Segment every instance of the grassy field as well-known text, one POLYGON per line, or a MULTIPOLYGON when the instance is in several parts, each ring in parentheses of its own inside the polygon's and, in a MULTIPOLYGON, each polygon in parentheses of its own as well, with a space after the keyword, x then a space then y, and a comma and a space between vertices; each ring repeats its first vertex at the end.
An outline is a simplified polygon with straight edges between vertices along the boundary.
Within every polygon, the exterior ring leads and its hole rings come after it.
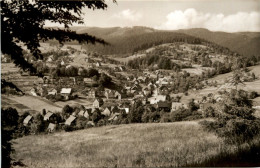
MULTIPOLYGON (((190 99, 194 98, 195 99, 200 99, 204 96, 206 96, 210 93, 217 94, 217 92, 223 89, 227 88, 231 88, 235 89, 235 87, 230 85, 230 84, 225 83, 226 79, 230 78, 232 76, 232 72, 230 73, 229 73, 218 75, 217 76, 207 80, 210 82, 215 81, 219 82, 217 87, 211 87, 207 86, 206 88, 199 90, 195 91, 191 90, 190 89, 188 97, 183 95, 181 101, 183 103, 188 103, 190 99)), ((240 85, 239 84, 238 89, 242 89, 248 91, 255 91, 259 93, 260 95, 260 65, 256 65, 258 66, 253 66, 248 68, 250 71, 250 73, 254 72, 257 78, 255 81, 251 82, 244 82, 245 85, 240 85)))
POLYGON ((19 71, 19 68, 17 67, 12 63, 1 63, 1 74, 5 74, 14 73, 19 71))
POLYGON ((15 96, 11 95, 13 96, 8 96, 7 102, 9 102, 8 99, 12 101, 14 101, 18 103, 23 105, 24 107, 28 107, 28 109, 34 110, 40 112, 43 110, 41 109, 46 109, 47 111, 49 110, 54 112, 57 111, 61 111, 61 107, 47 100, 45 100, 41 98, 33 96, 28 95, 22 96, 15 96))
POLYGON ((231 146, 224 146, 223 142, 213 134, 204 131, 196 121, 190 122, 163 123, 143 124, 134 124, 93 128, 71 132, 59 132, 48 135, 34 135, 28 136, 14 140, 14 147, 16 151, 14 155, 15 159, 22 159, 24 164, 30 167, 65 167, 116 167, 158 167, 181 166, 194 163, 199 163, 212 157, 217 155, 223 151, 232 148, 231 146))

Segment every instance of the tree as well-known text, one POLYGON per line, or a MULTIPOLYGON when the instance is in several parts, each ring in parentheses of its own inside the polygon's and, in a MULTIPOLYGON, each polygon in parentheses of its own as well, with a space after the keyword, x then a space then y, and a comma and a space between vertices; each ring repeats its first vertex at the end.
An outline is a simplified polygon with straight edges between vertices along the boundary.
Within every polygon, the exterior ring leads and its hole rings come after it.
POLYGON ((69 117, 73 112, 73 108, 68 105, 65 105, 62 110, 62 115, 64 118, 65 119, 69 117))
POLYGON ((83 8, 96 9, 106 9, 107 5, 104 0, 76 0, 68 2, 60 1, 51 1, 29 0, 2 0, 1 3, 1 32, 2 37, 5 41, 2 45, 1 50, 2 54, 10 55, 15 64, 24 70, 28 70, 36 73, 36 68, 30 63, 25 60, 23 56, 23 50, 20 44, 23 43, 28 49, 35 59, 43 59, 40 49, 40 42, 53 39, 59 40, 60 45, 67 41, 77 40, 80 43, 89 43, 96 44, 94 43, 108 44, 103 40, 87 34, 78 34, 74 31, 72 31, 68 28, 74 23, 79 24, 83 24, 82 10, 83 8), (52 28, 44 27, 47 20, 53 23, 58 23, 64 26, 64 28, 52 28))
POLYGON ((238 69, 233 71, 233 75, 231 80, 231 84, 235 86, 235 87, 237 91, 237 87, 239 84, 243 84, 244 86, 243 79, 242 81, 243 74, 241 70, 238 69))
POLYGON ((39 112, 34 118, 33 122, 30 126, 30 132, 34 134, 38 134, 39 133, 44 132, 45 126, 44 122, 43 117, 39 112))
POLYGON ((5 168, 10 167, 11 167, 11 160, 12 162, 11 154, 14 150, 12 147, 12 145, 11 140, 13 139, 13 135, 18 125, 18 117, 19 119, 18 113, 15 108, 11 108, 3 109, 2 107, 1 112, 1 147, 2 153, 1 151, 2 160, 2 164, 1 166, 5 168))
POLYGON ((141 101, 139 99, 133 106, 131 109, 130 114, 129 112, 128 117, 129 123, 141 123, 142 121, 142 117, 144 110, 144 108, 141 101))
POLYGON ((111 84, 112 78, 105 74, 106 73, 101 73, 101 75, 99 79, 99 84, 103 86, 109 86, 107 85, 111 84))

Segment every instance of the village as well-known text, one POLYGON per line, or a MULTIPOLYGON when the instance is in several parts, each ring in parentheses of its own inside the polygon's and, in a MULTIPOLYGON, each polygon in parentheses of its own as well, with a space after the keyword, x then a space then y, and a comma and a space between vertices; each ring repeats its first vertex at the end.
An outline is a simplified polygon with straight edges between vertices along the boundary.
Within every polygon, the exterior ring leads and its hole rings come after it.
MULTIPOLYGON (((226 63, 230 62, 226 55, 227 53, 220 53, 214 50, 214 48, 201 45, 194 45, 182 43, 178 44, 165 44, 138 53, 134 53, 135 57, 129 56, 128 63, 121 59, 112 58, 95 53, 88 53, 77 46, 67 46, 59 47, 58 51, 54 48, 50 51, 51 46, 42 43, 42 51, 48 51, 44 53, 44 60, 37 61, 31 60, 44 75, 41 79, 24 72, 10 72, 2 73, 2 78, 13 82, 20 89, 20 96, 25 94, 46 101, 59 105, 61 111, 56 111, 48 110, 48 108, 33 110, 41 114, 45 123, 46 132, 51 132, 66 127, 67 130, 80 129, 88 127, 112 124, 128 123, 127 116, 137 110, 138 106, 142 105, 142 110, 151 112, 154 116, 147 117, 146 122, 160 122, 160 118, 171 113, 184 113, 186 109, 196 111, 194 119, 207 116, 208 111, 214 107, 219 106, 217 103, 223 101, 223 96, 227 88, 218 89, 218 81, 207 80, 217 72, 213 72, 220 67, 212 68, 206 66, 211 66, 218 65, 226 59, 226 63), (131 69, 131 62, 148 57, 151 53, 169 57, 174 64, 180 66, 180 69, 158 68, 158 64, 153 64, 149 67, 142 65, 138 69, 131 69), (196 95, 196 91, 200 90, 209 87, 216 88, 217 92, 214 94, 204 94, 196 95), (205 52, 201 60, 198 54, 205 52), (207 64, 203 68, 200 64, 207 64), (145 53, 146 56, 137 56, 145 53), (69 106, 70 111, 64 106, 69 106)), ((24 126, 29 128, 34 121, 35 115, 28 113, 23 120, 24 126)), ((256 78, 255 74, 247 73, 244 77, 243 81, 254 81, 256 78)), ((8 63, 8 57, 2 57, 2 62, 8 63)), ((141 115, 138 122, 141 122, 146 117, 141 115)), ((29 61, 30 57, 27 53, 27 58, 29 61)), ((256 95, 253 98, 257 97, 257 93, 251 93, 256 95)), ((22 110, 23 113, 27 110, 22 110)))

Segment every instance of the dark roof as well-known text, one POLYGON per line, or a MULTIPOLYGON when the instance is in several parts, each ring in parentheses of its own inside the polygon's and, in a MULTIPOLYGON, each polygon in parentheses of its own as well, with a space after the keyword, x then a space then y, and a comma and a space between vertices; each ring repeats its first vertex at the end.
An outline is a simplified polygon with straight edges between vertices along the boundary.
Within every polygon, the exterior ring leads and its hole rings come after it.
POLYGON ((161 101, 160 100, 157 104, 158 107, 161 108, 167 108, 165 107, 170 108, 171 108, 171 103, 166 101, 165 102, 161 101))

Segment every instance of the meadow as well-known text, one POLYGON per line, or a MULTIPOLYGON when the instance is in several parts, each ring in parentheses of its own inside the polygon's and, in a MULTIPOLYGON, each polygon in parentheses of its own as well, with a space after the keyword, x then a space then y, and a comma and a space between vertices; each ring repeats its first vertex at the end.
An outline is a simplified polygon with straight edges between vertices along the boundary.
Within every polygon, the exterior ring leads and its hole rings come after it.
MULTIPOLYGON (((19 96, 11 95, 13 96, 8 96, 8 99, 5 98, 7 102, 11 101, 9 100, 17 102, 18 104, 22 104, 23 105, 29 109, 34 110, 40 112, 44 109, 52 111, 61 111, 62 107, 57 105, 56 104, 52 102, 42 98, 29 95, 19 96)), ((19 107, 16 108, 20 109, 19 107)))
POLYGON ((32 135, 20 138, 13 141, 15 150, 14 158, 23 162, 26 166, 34 168, 35 167, 93 167, 172 167, 190 165, 196 163, 200 163, 213 157, 224 151, 232 152, 237 147, 224 145, 223 141, 215 135, 205 131, 197 121, 189 121, 187 122, 163 123, 135 124, 100 127, 71 132, 57 132, 53 134, 45 135, 32 135))

